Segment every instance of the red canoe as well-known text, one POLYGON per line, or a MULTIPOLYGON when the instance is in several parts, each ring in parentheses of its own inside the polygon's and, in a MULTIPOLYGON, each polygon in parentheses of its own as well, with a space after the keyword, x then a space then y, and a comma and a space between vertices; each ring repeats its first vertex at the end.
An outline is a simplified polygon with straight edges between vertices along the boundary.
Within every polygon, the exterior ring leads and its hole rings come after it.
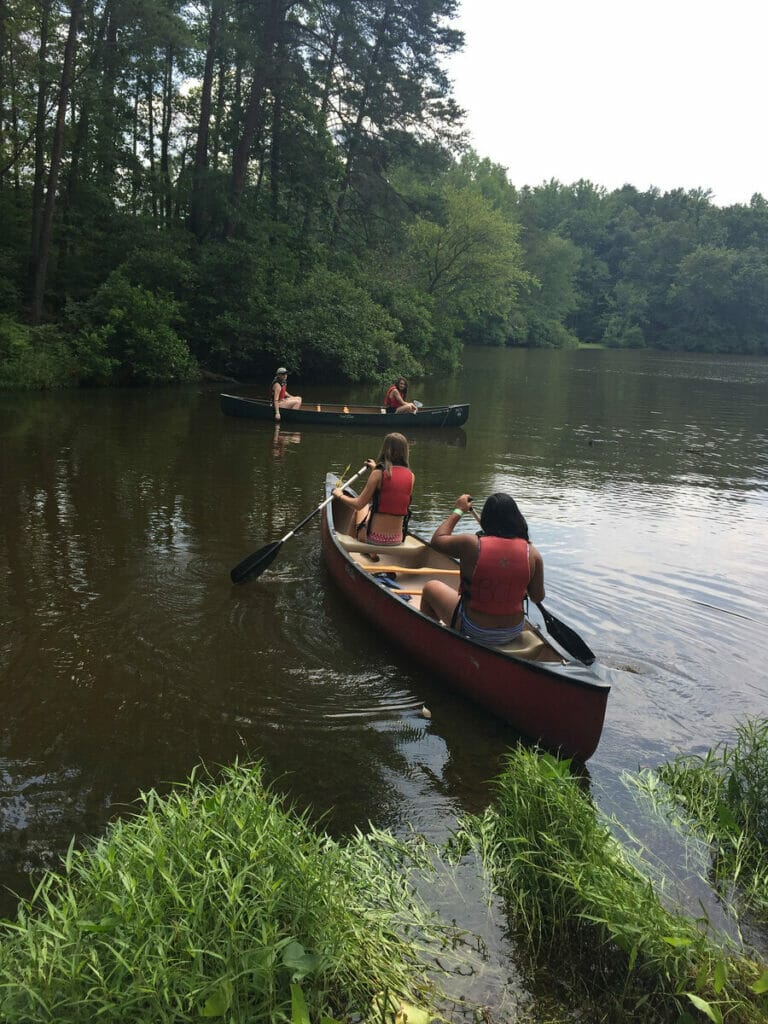
MULTIPOLYGON (((610 687, 594 669, 572 658, 543 631, 528 621, 520 639, 502 648, 487 648, 424 616, 419 609, 421 588, 430 579, 441 579, 458 587, 457 563, 410 534, 402 545, 381 548, 359 542, 349 536, 350 508, 333 499, 325 508, 322 523, 322 545, 324 557, 333 579, 358 610, 376 625, 376 629, 456 691, 508 722, 517 731, 550 751, 584 762, 595 752, 601 735, 610 687), (379 554, 379 562, 372 561, 371 553, 379 554)), ((326 498, 337 483, 336 475, 326 477, 326 498)))

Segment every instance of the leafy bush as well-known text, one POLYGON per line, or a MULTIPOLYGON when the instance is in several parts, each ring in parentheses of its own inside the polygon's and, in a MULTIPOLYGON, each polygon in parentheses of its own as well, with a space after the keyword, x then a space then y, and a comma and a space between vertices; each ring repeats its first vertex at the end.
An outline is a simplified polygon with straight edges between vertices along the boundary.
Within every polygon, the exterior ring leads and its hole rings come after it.
POLYGON ((711 850, 711 877, 721 892, 728 892, 758 920, 768 924, 768 718, 762 717, 739 724, 735 743, 719 745, 704 755, 683 755, 655 771, 647 770, 641 773, 637 785, 649 795, 658 807, 685 813, 685 827, 702 837, 711 850))
POLYGON ((481 815, 468 818, 456 837, 459 852, 471 847, 478 851, 496 891, 505 899, 511 923, 533 954, 547 954, 556 966, 559 982, 570 989, 587 982, 596 1011, 590 1020, 693 1022, 689 1010, 694 1005, 716 1024, 759 1024, 767 1019, 768 971, 736 950, 723 935, 710 938, 695 920, 664 907, 641 859, 617 842, 570 771, 569 762, 519 747, 508 755, 504 771, 496 781, 494 805, 481 815))
POLYGON ((77 361, 58 329, 52 326, 32 327, 17 322, 8 316, 0 315, 0 388, 36 389, 55 388, 77 383, 77 361))
POLYGON ((412 890, 411 871, 430 867, 426 844, 402 844, 385 833, 357 834, 342 844, 313 829, 307 815, 292 814, 263 784, 260 767, 227 767, 219 784, 194 779, 165 798, 152 791, 142 797, 142 814, 116 824, 89 850, 69 850, 62 873, 47 873, 31 900, 20 904, 17 920, 0 923, 0 1017, 5 1024, 74 1024, 93 1019, 108 1024, 135 1024, 139 1021, 180 1024, 213 1017, 234 1024, 283 1024, 287 1021, 360 1020, 381 1001, 381 992, 423 1002, 431 998, 427 975, 434 952, 452 937, 455 929, 439 924, 412 890))
POLYGON ((75 351, 90 357, 89 371, 93 380, 100 382, 104 371, 112 373, 112 382, 136 384, 155 384, 196 380, 199 373, 196 362, 174 328, 178 312, 176 302, 166 293, 156 294, 138 285, 131 285, 122 273, 115 271, 90 299, 72 311, 72 321, 76 330, 75 351))
POLYGON ((610 348, 644 348, 646 343, 643 331, 639 325, 627 322, 617 316, 610 316, 601 342, 610 348))
POLYGON ((290 335, 304 374, 327 375, 334 373, 349 381, 359 381, 390 374, 415 372, 418 366, 404 346, 395 341, 401 325, 372 299, 367 291, 343 275, 319 266, 294 288, 294 302, 281 305, 292 309, 289 325, 290 335))
POLYGON ((19 310, 20 297, 17 283, 18 275, 18 254, 6 247, 0 247, 0 312, 13 313, 19 310))
MULTIPOLYGON (((201 249, 198 271, 199 280, 206 283, 190 299, 190 336, 192 349, 199 359, 212 369, 237 375, 270 372, 281 361, 295 370, 294 340, 291 336, 290 310, 282 311, 274 300, 275 282, 286 274, 286 267, 277 268, 270 262, 268 249, 236 240, 208 243, 201 249)), ((295 275, 295 268, 289 267, 287 273, 291 281, 295 275)))

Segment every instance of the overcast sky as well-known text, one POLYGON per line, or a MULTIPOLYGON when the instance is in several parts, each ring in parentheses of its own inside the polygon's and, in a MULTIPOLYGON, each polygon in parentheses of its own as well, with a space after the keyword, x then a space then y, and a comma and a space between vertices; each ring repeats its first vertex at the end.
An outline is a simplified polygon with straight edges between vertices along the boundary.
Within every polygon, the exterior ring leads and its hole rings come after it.
POLYGON ((755 191, 768 197, 768 4, 763 0, 644 0, 639 4, 618 0, 464 0, 458 25, 466 33, 465 51, 449 64, 458 102, 467 110, 472 145, 479 153, 506 167, 514 186, 537 185, 554 177, 567 185, 584 177, 611 190, 629 182, 639 189, 710 188, 716 204, 748 203, 755 191))

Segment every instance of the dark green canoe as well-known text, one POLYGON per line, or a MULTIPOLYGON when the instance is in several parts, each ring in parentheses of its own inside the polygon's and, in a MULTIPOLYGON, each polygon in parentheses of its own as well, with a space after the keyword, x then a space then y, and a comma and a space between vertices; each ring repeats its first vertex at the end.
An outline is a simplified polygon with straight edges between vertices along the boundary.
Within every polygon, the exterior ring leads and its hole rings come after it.
MULTIPOLYGON (((457 427, 466 423, 469 413, 469 404, 463 404, 423 407, 415 414, 386 414, 381 407, 325 403, 305 402, 299 410, 281 409, 281 424, 286 425, 305 425, 318 424, 368 426, 381 426, 391 431, 401 428, 428 427, 432 428, 457 427)), ((272 421, 275 417, 270 401, 226 394, 220 394, 221 411, 226 415, 272 421)))

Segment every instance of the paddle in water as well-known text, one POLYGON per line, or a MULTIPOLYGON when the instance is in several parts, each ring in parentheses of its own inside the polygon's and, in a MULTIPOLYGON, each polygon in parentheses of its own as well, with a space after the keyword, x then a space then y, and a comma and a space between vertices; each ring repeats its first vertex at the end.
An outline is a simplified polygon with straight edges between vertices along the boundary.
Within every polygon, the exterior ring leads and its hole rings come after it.
MULTIPOLYGON (((580 635, 565 623, 557 618, 544 607, 542 602, 535 602, 543 618, 547 630, 551 637, 566 651, 573 657, 586 665, 591 665, 596 659, 595 655, 580 635)), ((471 513, 480 525, 481 521, 475 509, 471 508, 471 513)))
POLYGON ((545 608, 541 602, 536 602, 537 607, 542 615, 547 629, 551 637, 565 650, 578 660, 590 666, 596 659, 595 655, 580 635, 565 623, 557 618, 545 608))
MULTIPOLYGON (((258 578, 276 558, 283 544, 295 534, 321 510, 333 500, 332 495, 323 501, 314 509, 291 530, 278 541, 267 544, 243 560, 231 570, 230 575, 231 581, 236 584, 242 583, 251 578, 258 578)), ((350 484, 366 470, 367 466, 363 465, 345 484, 350 484)), ((342 480, 339 480, 338 486, 342 486, 342 480)))

